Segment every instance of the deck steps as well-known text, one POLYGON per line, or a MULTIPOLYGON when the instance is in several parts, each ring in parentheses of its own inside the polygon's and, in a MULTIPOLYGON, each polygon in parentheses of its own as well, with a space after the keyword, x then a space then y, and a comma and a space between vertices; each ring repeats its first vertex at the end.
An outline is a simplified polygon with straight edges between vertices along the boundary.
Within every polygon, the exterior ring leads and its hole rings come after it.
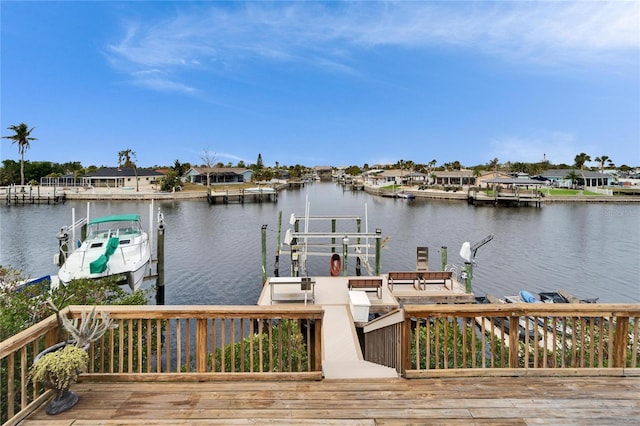
POLYGON ((349 306, 343 305, 324 305, 323 330, 323 361, 322 365, 324 378, 328 379, 349 378, 398 378, 397 372, 393 369, 363 360, 361 349, 357 343, 358 339, 349 306))

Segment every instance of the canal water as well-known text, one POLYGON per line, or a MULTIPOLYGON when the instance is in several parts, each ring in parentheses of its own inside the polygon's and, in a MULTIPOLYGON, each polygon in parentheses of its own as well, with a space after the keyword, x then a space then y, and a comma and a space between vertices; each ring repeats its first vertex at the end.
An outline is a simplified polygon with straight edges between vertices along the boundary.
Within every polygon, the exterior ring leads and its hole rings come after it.
MULTIPOLYGON (((381 272, 416 269, 416 246, 429 247, 430 270, 440 270, 442 246, 447 247, 448 263, 460 266, 465 262, 459 255, 460 246, 467 241, 473 244, 493 233, 495 239, 478 249, 474 268, 473 289, 476 294, 513 295, 524 289, 532 292, 566 290, 582 298, 598 298, 603 302, 640 302, 640 204, 552 204, 537 208, 474 207, 462 202, 381 198, 361 192, 345 191, 336 183, 313 183, 301 189, 281 191, 277 202, 209 205, 205 200, 175 201, 155 201, 154 210, 161 209, 165 218, 165 298, 167 304, 255 304, 261 291, 262 272, 261 255, 261 227, 267 225, 267 274, 272 277, 277 243, 278 214, 282 212, 282 238, 289 227, 291 213, 303 218, 308 210, 309 216, 361 216, 361 232, 380 230, 385 241, 381 253, 381 272)), ((67 202, 63 205, 0 206, 0 265, 16 268, 33 277, 56 273, 53 257, 57 250, 56 235, 60 227, 71 223, 71 209, 75 208, 77 217, 85 217, 87 202, 67 202)), ((149 221, 149 202, 102 201, 91 203, 91 217, 121 213, 140 213, 146 228, 149 221)), ((308 256, 307 269, 310 276, 329 275, 329 258, 324 256, 308 256)), ((309 231, 330 232, 331 221, 309 221, 309 231)), ((338 232, 356 231, 355 220, 338 220, 338 232)), ((287 256, 281 256, 280 275, 288 274, 290 263, 287 256)), ((355 275, 355 262, 349 258, 349 275, 355 275)))

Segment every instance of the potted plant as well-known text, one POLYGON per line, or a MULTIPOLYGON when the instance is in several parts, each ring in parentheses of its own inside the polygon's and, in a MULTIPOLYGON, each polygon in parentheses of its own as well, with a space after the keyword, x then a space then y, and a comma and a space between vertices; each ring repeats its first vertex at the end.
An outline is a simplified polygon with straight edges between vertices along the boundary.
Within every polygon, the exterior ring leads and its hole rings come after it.
POLYGON ((74 345, 65 342, 55 345, 39 354, 36 358, 30 372, 31 376, 34 381, 40 381, 46 388, 56 390, 56 397, 50 401, 46 408, 46 412, 51 415, 60 413, 74 406, 77 402, 79 398, 77 393, 69 390, 70 385, 76 382, 79 374, 85 371, 88 361, 88 354, 85 350, 74 345))
POLYGON ((67 410, 75 405, 80 397, 76 393, 69 390, 70 385, 77 381, 79 374, 86 371, 89 359, 87 351, 91 342, 98 340, 107 330, 118 327, 107 313, 102 312, 99 318, 94 307, 88 315, 83 311, 80 319, 69 320, 65 314, 61 314, 54 308, 60 322, 72 338, 68 341, 59 343, 46 349, 37 355, 31 368, 30 373, 32 380, 41 382, 46 388, 56 390, 56 397, 49 402, 46 408, 47 414, 57 414, 67 410))

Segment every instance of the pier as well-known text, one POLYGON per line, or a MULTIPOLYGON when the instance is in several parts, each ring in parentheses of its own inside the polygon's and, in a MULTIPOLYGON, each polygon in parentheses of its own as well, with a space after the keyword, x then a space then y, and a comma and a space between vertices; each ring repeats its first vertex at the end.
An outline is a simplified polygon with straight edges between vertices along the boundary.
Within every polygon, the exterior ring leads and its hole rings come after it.
POLYGON ((467 198, 468 203, 475 206, 489 205, 496 206, 510 206, 515 207, 526 206, 541 207, 541 195, 537 189, 529 190, 520 189, 516 188, 507 190, 503 189, 499 190, 495 190, 492 194, 488 194, 475 188, 469 190, 467 198))
POLYGON ((270 187, 260 188, 254 190, 244 189, 217 191, 209 189, 207 191, 207 200, 209 204, 221 204, 255 202, 263 202, 268 201, 277 202, 278 194, 278 190, 270 187))
POLYGON ((64 203, 66 199, 66 196, 62 188, 56 187, 45 187, 27 185, 23 186, 9 186, 0 188, 0 197, 5 200, 6 205, 47 204, 55 204, 64 203))

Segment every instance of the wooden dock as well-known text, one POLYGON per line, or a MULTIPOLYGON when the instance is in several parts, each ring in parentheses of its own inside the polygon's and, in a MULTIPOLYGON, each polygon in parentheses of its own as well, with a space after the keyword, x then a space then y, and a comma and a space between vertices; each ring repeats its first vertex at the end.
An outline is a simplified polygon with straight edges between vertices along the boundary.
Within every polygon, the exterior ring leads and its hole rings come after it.
POLYGON ((242 189, 236 190, 214 191, 209 190, 207 194, 207 200, 209 204, 222 204, 237 203, 242 204, 246 202, 263 202, 268 201, 277 202, 278 196, 278 190, 272 190, 261 192, 252 192, 242 189))
MULTIPOLYGON (((348 286, 349 279, 358 277, 340 277, 312 277, 313 286, 302 291, 300 278, 292 277, 269 278, 264 286, 258 301, 258 306, 290 305, 301 304, 321 306, 324 312, 322 370, 324 379, 336 379, 389 378, 398 376, 395 369, 365 361, 359 340, 357 327, 361 329, 365 324, 355 322, 351 310, 348 286)), ((401 303, 472 303, 476 300, 473 294, 467 294, 462 285, 454 281, 448 287, 444 285, 428 285, 423 289, 417 289, 412 286, 396 286, 394 292, 389 288, 386 275, 379 277, 382 281, 380 297, 374 292, 366 292, 370 305, 368 309, 370 314, 381 315, 400 309, 401 303)))
POLYGON ((514 207, 527 206, 541 207, 541 194, 536 190, 503 190, 497 191, 492 195, 488 195, 485 193, 477 190, 469 191, 467 198, 469 204, 476 206, 486 205, 501 206, 510 206, 514 207))
POLYGON ((325 380, 317 382, 296 382, 261 380, 243 381, 124 383, 98 383, 84 382, 72 386, 80 396, 78 404, 69 411, 53 416, 46 415, 44 405, 19 424, 23 426, 158 425, 281 425, 404 425, 409 424, 450 425, 609 425, 636 425, 640 416, 640 377, 483 377, 463 378, 348 380, 325 380))
POLYGON ((26 186, 12 186, 0 188, 0 198, 5 200, 6 205, 48 204, 52 204, 65 203, 66 197, 63 189, 58 187, 48 187, 32 186, 28 185, 26 186))

